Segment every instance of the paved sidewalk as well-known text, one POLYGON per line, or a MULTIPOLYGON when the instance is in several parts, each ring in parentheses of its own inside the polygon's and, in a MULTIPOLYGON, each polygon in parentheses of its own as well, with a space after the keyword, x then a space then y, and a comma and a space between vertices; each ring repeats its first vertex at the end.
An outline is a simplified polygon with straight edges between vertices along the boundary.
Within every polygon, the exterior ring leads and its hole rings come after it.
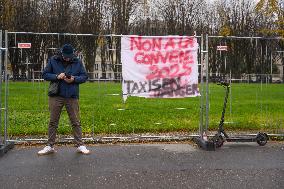
POLYGON ((283 188, 284 184, 284 142, 270 142, 262 148, 255 143, 226 143, 222 148, 215 151, 203 151, 190 144, 179 143, 169 144, 162 143, 158 144, 128 144, 106 145, 95 145, 89 147, 92 152, 90 155, 82 155, 75 152, 75 148, 71 146, 61 146, 56 148, 57 153, 46 156, 39 156, 35 153, 43 146, 37 147, 28 147, 24 148, 18 146, 0 158, 0 189, 12 189, 16 188, 25 189, 33 189, 47 188, 51 189, 64 188, 84 189, 87 188, 127 188, 131 189, 136 188, 214 188, 218 189, 225 188, 274 188, 283 188))

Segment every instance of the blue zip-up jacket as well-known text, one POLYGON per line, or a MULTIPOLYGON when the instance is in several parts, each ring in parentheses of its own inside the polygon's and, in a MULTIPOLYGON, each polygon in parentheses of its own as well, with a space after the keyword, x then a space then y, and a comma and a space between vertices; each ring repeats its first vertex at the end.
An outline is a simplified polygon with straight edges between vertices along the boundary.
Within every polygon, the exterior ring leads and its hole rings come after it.
POLYGON ((69 64, 65 67, 64 68, 62 56, 58 55, 55 55, 48 60, 48 64, 47 65, 44 69, 42 75, 44 80, 51 81, 59 81, 59 96, 66 98, 79 98, 79 84, 86 82, 88 78, 86 71, 80 59, 76 58, 73 58, 69 64), (58 80, 57 77, 60 73, 66 73, 70 75, 74 76, 74 82, 70 83, 70 84, 66 82, 63 80, 58 80))

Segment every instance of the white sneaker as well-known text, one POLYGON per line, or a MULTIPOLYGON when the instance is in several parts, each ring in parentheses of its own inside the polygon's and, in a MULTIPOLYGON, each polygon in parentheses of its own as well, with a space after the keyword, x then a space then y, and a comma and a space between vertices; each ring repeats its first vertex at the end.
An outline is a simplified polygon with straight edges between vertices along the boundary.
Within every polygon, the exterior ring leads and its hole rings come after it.
POLYGON ((86 154, 90 154, 90 150, 89 150, 84 146, 79 146, 77 149, 78 154, 79 153, 86 154))
POLYGON ((55 151, 54 148, 49 146, 45 146, 44 149, 39 151, 38 154, 39 155, 46 155, 52 153, 56 152, 55 151))

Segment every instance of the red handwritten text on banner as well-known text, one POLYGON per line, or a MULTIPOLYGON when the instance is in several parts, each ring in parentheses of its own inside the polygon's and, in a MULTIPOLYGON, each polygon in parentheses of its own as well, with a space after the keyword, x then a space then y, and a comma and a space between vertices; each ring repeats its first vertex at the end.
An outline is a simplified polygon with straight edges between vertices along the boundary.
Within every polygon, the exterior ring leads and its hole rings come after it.
POLYGON ((190 96, 195 96, 199 95, 197 84, 198 79, 197 66, 197 53, 198 45, 195 38, 191 37, 156 37, 124 36, 122 39, 122 54, 123 76, 124 81, 123 88, 124 92, 128 95, 148 97, 161 97, 178 98, 190 96), (138 86, 142 83, 148 86, 138 90, 138 86), (150 87, 154 83, 160 85, 153 85, 157 88, 150 87))

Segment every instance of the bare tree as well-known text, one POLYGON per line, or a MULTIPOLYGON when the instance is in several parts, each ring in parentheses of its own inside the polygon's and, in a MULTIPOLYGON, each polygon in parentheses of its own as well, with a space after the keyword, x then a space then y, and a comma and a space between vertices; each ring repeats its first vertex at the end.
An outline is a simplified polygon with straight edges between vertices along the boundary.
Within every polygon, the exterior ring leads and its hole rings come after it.
MULTIPOLYGON (((53 36, 25 35, 10 36, 10 46, 15 46, 15 41, 32 42, 33 48, 22 53, 16 48, 10 49, 10 58, 14 73, 26 72, 31 68, 35 70, 40 70, 47 54, 52 54, 50 47, 59 47, 64 43, 70 42, 83 53, 86 66, 88 72, 93 72, 98 48, 100 46, 99 54, 101 58, 102 72, 106 73, 106 64, 110 62, 115 73, 120 72, 120 38, 112 36, 102 37, 103 34, 128 34, 151 35, 192 35, 195 30, 197 34, 228 35, 250 36, 254 35, 273 36, 284 35, 284 7, 283 0, 260 0, 256 6, 256 1, 246 0, 215 0, 213 4, 205 0, 196 1, 190 0, 63 0, 0 0, 0 28, 12 31, 24 31, 61 33, 62 35, 53 36), (68 37, 63 34, 67 32, 82 33, 92 33, 94 37, 68 37), (20 64, 27 58, 34 64, 29 67, 20 64)), ((231 49, 232 53, 228 55, 231 60, 230 64, 236 75, 246 72, 268 72, 267 63, 260 62, 258 50, 262 50, 268 45, 264 42, 258 44, 247 41, 237 45, 235 41, 225 40, 221 42, 212 41, 213 47, 221 43, 226 43, 231 49), (245 47, 257 48, 259 49, 247 51, 245 47), (239 61, 243 62, 240 67, 239 61), (238 59, 241 55, 242 59, 238 59)), ((225 72, 224 67, 224 57, 212 49, 210 70, 216 72, 225 72)), ((277 46, 283 49, 284 45, 281 40, 277 46)))
MULTIPOLYGON (((266 24, 262 30, 262 32, 266 35, 279 35, 283 37, 284 37, 284 4, 283 0, 260 0, 256 6, 256 10, 259 14, 260 15, 264 15, 264 16, 269 24, 266 24)), ((284 44, 283 40, 278 41, 278 46, 282 49, 284 49, 284 44)), ((282 72, 284 72, 284 59, 282 55, 282 72)), ((284 81, 284 74, 282 80, 284 81)))
MULTIPOLYGON (((98 42, 98 37, 101 31, 102 19, 102 12, 103 0, 85 0, 81 1, 82 5, 82 9, 81 22, 79 31, 82 33, 90 33, 95 35, 92 37, 82 37, 81 46, 84 55, 86 68, 88 72, 92 73, 94 70, 94 66, 96 58, 96 52, 98 45, 97 40, 98 42)), ((94 77, 91 73, 90 78, 94 77)))
MULTIPOLYGON (((106 28, 106 32, 107 31, 118 34, 129 34, 130 30, 129 26, 130 24, 130 18, 135 12, 135 7, 141 2, 138 0, 111 0, 107 1, 109 7, 109 11, 108 15, 112 15, 107 17, 107 23, 108 28, 106 28)), ((106 55, 112 66, 112 70, 113 70, 115 74, 115 78, 119 77, 118 73, 121 72, 121 65, 120 67, 121 61, 120 54, 121 54, 120 50, 120 46, 121 42, 120 38, 114 37, 109 37, 106 41, 111 49, 115 48, 115 50, 111 50, 102 54, 102 55, 106 55)), ((104 63, 102 64, 103 70, 105 67, 104 63)), ((107 48, 102 48, 103 50, 107 50, 107 48)))

